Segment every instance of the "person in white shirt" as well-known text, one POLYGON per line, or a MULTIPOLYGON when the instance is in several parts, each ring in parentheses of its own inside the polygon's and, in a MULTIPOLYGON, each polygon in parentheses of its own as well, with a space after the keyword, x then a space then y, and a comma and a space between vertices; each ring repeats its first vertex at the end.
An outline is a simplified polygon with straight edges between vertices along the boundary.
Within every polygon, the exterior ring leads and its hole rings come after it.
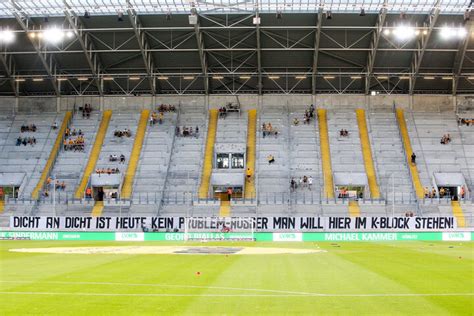
POLYGON ((309 176, 308 181, 308 187, 310 191, 313 183, 313 180, 311 176, 309 176))

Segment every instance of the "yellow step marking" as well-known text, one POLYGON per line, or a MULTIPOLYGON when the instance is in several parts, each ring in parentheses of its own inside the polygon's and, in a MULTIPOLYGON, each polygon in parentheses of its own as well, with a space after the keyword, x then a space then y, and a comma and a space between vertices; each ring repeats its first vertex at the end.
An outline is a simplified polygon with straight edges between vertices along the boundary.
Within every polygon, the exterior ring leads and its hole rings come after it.
POLYGON ((5 203, 3 199, 0 199, 0 213, 3 213, 5 207, 5 203))
POLYGON ((143 110, 140 117, 139 123, 137 129, 133 147, 130 156, 127 169, 125 176, 124 182, 122 187, 121 196, 122 199, 130 199, 132 193, 132 189, 134 178, 139 160, 148 123, 148 118, 150 115, 150 110, 143 110))
POLYGON ((423 199, 424 195, 423 188, 419 176, 418 170, 416 164, 411 164, 411 156, 413 152, 404 115, 403 109, 397 109, 396 114, 401 133, 402 139, 406 154, 407 158, 407 162, 411 172, 412 180, 415 189, 416 195, 418 199, 423 199))
POLYGON ((203 166, 200 186, 199 189, 199 198, 203 199, 208 197, 210 179, 212 171, 212 167, 214 152, 214 147, 216 136, 218 117, 218 109, 213 109, 209 111, 209 119, 207 135, 203 166))
POLYGON ((255 198, 256 194, 255 185, 255 169, 256 147, 256 130, 257 114, 257 110, 253 109, 248 111, 248 120, 247 143, 247 147, 246 168, 250 168, 252 175, 249 180, 247 177, 246 172, 244 172, 246 180, 245 186, 244 197, 248 199, 251 198, 255 198))
POLYGON ((102 201, 96 201, 92 210, 92 214, 90 214, 94 217, 100 217, 102 214, 104 207, 104 202, 102 201))
POLYGON ((71 119, 72 115, 70 111, 66 112, 61 126, 58 131, 58 134, 55 141, 48 159, 43 169, 42 173, 38 182, 36 186, 32 192, 31 197, 33 200, 37 200, 40 192, 43 188, 48 176, 50 173, 56 160, 57 155, 61 147, 66 128, 67 128, 71 119))
POLYGON ((366 119, 365 110, 361 109, 357 109, 356 114, 359 130, 360 139, 362 152, 370 191, 371 195, 371 198, 378 199, 380 198, 380 192, 376 177, 376 173, 373 160, 370 141, 368 131, 366 119))
POLYGON ((325 109, 317 109, 318 117, 320 141, 321 157, 321 161, 323 170, 324 186, 324 191, 325 197, 330 198, 334 198, 334 188, 332 170, 330 148, 327 121, 327 113, 325 109))
POLYGON ((75 193, 75 198, 80 199, 82 198, 90 177, 95 167, 100 154, 112 114, 112 110, 108 110, 103 113, 102 120, 100 124, 90 156, 82 177, 81 181, 75 193))
POLYGON ((459 201, 451 201, 451 203, 453 214, 455 217, 457 221, 457 226, 462 228, 465 227, 465 219, 463 211, 459 201))
POLYGON ((220 203, 220 207, 219 216, 222 217, 228 217, 230 216, 231 208, 230 202, 229 200, 225 198, 223 200, 221 197, 220 203))
POLYGON ((357 201, 351 200, 348 204, 350 217, 360 217, 360 209, 359 205, 357 201))

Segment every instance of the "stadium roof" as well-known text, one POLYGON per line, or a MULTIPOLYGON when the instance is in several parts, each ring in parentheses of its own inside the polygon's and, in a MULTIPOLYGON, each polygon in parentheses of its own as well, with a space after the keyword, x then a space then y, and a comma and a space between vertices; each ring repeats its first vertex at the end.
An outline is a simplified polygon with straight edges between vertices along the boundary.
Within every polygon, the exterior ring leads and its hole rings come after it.
POLYGON ((446 0, 380 0, 314 1, 310 0, 200 1, 194 2, 178 0, 14 0, 0 2, 0 72, 0 95, 150 94, 169 93, 187 94, 286 93, 408 93, 474 93, 474 18, 472 14, 472 1, 446 0))
MULTIPOLYGON (((439 7, 442 14, 463 14, 471 0, 443 0, 439 1, 427 0, 392 0, 388 1, 378 0, 283 0, 218 0, 197 1, 175 0, 132 0, 128 1, 122 0, 66 0, 67 5, 73 10, 81 12, 86 10, 93 14, 104 15, 116 14, 120 11, 125 11, 131 7, 139 14, 189 13, 193 6, 200 13, 239 13, 252 12, 257 9, 262 13, 282 12, 315 13, 321 8, 339 13, 351 13, 358 12, 363 7, 367 13, 378 13, 384 6, 392 13, 404 12, 408 13, 427 14, 435 7, 439 7)), ((12 17, 12 11, 19 10, 30 16, 39 16, 43 15, 58 16, 64 16, 65 0, 14 0, 15 5, 8 1, 0 2, 0 15, 4 17, 12 17)))

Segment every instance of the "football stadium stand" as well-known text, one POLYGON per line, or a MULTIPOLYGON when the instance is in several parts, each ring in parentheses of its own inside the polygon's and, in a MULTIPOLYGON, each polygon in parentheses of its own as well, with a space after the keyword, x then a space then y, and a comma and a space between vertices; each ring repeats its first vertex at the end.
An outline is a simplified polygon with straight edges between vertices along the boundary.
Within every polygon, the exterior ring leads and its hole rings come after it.
MULTIPOLYGON (((459 125, 454 111, 422 112, 405 109, 371 109, 356 106, 337 109, 316 108, 310 122, 304 122, 308 105, 278 105, 262 107, 259 111, 249 107, 222 116, 218 108, 208 110, 204 105, 178 105, 175 112, 164 112, 161 123, 152 123, 150 119, 154 109, 134 111, 93 111, 89 118, 71 112, 3 115, 0 121, 1 169, 2 181, 14 181, 11 191, 4 184, 2 203, 3 217, 15 214, 60 214, 101 216, 175 214, 234 216, 254 214, 306 214, 362 216, 400 214, 411 211, 418 215, 456 217, 460 226, 472 226, 472 188, 474 133, 471 126, 459 125), (217 152, 228 145, 234 149, 243 147, 245 162, 229 172, 245 180, 241 191, 232 183, 219 190, 215 182, 223 172, 217 152), (71 132, 80 130, 84 138, 84 150, 66 150, 64 141, 70 139, 64 135, 66 129, 71 132), (36 137, 36 144, 16 145, 17 137, 36 137), (21 132, 21 126, 35 123, 37 132, 21 132), (448 134, 451 140, 443 144, 442 137, 448 134), (230 200, 227 190, 228 186, 234 187, 230 200), (121 131, 129 131, 129 135, 117 135, 121 131), (251 170, 250 180, 247 179, 247 167, 251 170), (412 152, 416 154, 415 164, 411 160, 412 152)), ((240 164, 233 157, 226 164, 240 164)))

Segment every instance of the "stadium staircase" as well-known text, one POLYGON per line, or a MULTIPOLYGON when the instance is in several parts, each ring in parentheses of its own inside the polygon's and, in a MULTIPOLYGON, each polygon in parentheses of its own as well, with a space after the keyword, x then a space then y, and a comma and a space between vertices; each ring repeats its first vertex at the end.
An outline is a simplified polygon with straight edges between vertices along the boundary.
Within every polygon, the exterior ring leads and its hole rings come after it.
POLYGON ((398 203, 409 202, 414 199, 414 193, 407 161, 404 152, 403 145, 396 119, 393 112, 376 112, 368 114, 371 129, 369 132, 371 136, 373 152, 376 162, 377 174, 382 195, 385 193, 386 200, 392 203, 393 199, 393 195, 395 195, 395 199, 398 203), (394 192, 391 191, 395 188, 394 192))
POLYGON ((143 145, 146 131, 147 129, 148 119, 150 115, 150 110, 143 110, 140 117, 136 133, 135 139, 130 157, 128 161, 128 166, 125 175, 123 185, 122 184, 121 197, 123 199, 130 199, 132 194, 132 188, 143 145))
POLYGON ((165 181, 163 201, 164 212, 172 213, 178 210, 183 211, 183 204, 190 205, 198 188, 204 147, 203 144, 207 130, 206 128, 206 116, 204 106, 194 105, 188 105, 180 108, 179 118, 176 126, 199 127, 199 137, 175 137, 169 167, 165 181), (176 208, 172 205, 179 205, 176 208))
POLYGON ((69 111, 65 113, 63 121, 60 126, 57 135, 56 139, 48 159, 40 177, 31 195, 32 200, 36 200, 39 198, 40 194, 44 187, 44 185, 54 166, 57 157, 61 149, 63 143, 64 135, 66 130, 69 125, 72 115, 73 114, 69 111))
POLYGON ((324 199, 333 199, 335 195, 334 194, 334 189, 333 174, 331 158, 331 152, 330 147, 331 147, 329 139, 330 139, 327 117, 327 109, 317 109, 320 143, 321 157, 321 161, 323 173, 324 187, 324 199))
POLYGON ((465 221, 464 213, 462 209, 461 205, 459 201, 451 201, 451 203, 453 214, 455 217, 456 218, 458 227, 462 227, 461 228, 466 226, 465 221))
MULTIPOLYGON (((256 170, 256 148, 257 110, 253 109, 248 111, 247 139, 247 145, 246 168, 250 168, 252 175, 251 179, 246 179, 244 194, 245 199, 252 199, 256 198, 256 190, 255 181, 258 170, 256 170)), ((245 176, 245 170, 244 173, 245 176)))
POLYGON ((89 155, 89 159, 83 173, 82 178, 75 192, 74 197, 77 199, 82 199, 83 196, 91 175, 94 171, 101 151, 109 124, 112 116, 112 110, 108 110, 103 112, 101 122, 98 129, 94 143, 89 155))
MULTIPOLYGON (((110 120, 108 129, 106 131, 101 150, 100 150, 98 159, 93 170, 97 169, 118 168, 122 176, 122 181, 126 180, 126 164, 131 162, 130 161, 135 138, 139 135, 137 131, 139 126, 140 116, 137 112, 116 112, 110 120), (114 136, 115 131, 127 129, 126 128, 132 131, 132 137, 118 137, 114 136), (112 162, 108 158, 114 154, 119 157, 122 153, 125 157, 125 164, 121 164, 119 160, 112 162)), ((114 212, 115 206, 103 206, 103 215, 108 215, 109 212, 114 212)), ((144 124, 142 132, 144 133, 146 129, 146 122, 148 114, 144 120, 144 124)), ((101 208, 99 204, 97 211, 101 208)), ((102 214, 96 213, 98 217, 102 214)))
MULTIPOLYGON (((316 118, 309 124, 303 124, 305 110, 309 107, 306 105, 297 105, 288 107, 287 121, 289 126, 288 154, 290 173, 285 184, 287 189, 290 194, 290 199, 283 197, 285 199, 272 199, 270 195, 267 203, 284 204, 289 200, 288 212, 291 214, 296 212, 296 208, 300 211, 305 211, 314 214, 314 201, 320 201, 322 195, 321 191, 323 187, 323 178, 320 164, 321 156, 318 149, 320 145, 316 122, 316 118), (305 176, 313 178, 313 186, 304 188, 301 186, 292 192, 290 189, 290 182, 292 178, 297 182, 305 176), (293 122, 294 118, 299 119, 299 124, 294 126, 293 122)), ((271 215, 272 210, 269 206, 268 211, 271 215)))
POLYGON ((211 175, 213 167, 214 155, 214 147, 216 139, 216 135, 218 122, 218 110, 216 109, 209 110, 208 127, 206 141, 206 146, 205 148, 203 165, 201 175, 201 180, 198 193, 199 199, 205 199, 209 197, 209 188, 211 175))
POLYGON ((349 214, 352 217, 359 217, 361 214, 359 205, 358 201, 354 200, 352 200, 348 202, 349 214))
MULTIPOLYGON (((417 157, 417 163, 412 165, 411 160, 411 156, 413 152, 413 148, 411 143, 410 134, 409 129, 408 131, 405 115, 403 109, 396 109, 396 115, 404 148, 406 157, 407 164, 408 164, 412 181, 415 191, 416 197, 420 200, 424 198, 423 188, 418 169, 418 166, 423 164, 418 162, 423 161, 417 157)), ((415 153, 417 156, 419 154, 415 153)))
POLYGON ((288 108, 285 106, 268 106, 259 111, 259 118, 257 124, 258 129, 257 136, 258 149, 256 153, 258 174, 257 173, 258 195, 261 203, 275 203, 282 204, 288 197, 289 193, 290 169, 289 165, 290 159, 289 157, 290 153, 289 146, 290 142, 289 137, 289 129, 288 108), (263 123, 271 123, 273 128, 278 131, 278 136, 269 135, 263 138, 262 127, 263 123), (269 165, 267 157, 272 154, 275 158, 275 163, 269 165))
POLYGON ((374 199, 380 199, 381 197, 380 190, 378 185, 376 171, 375 172, 374 162, 372 154, 372 150, 367 125, 365 110, 361 109, 356 109, 356 116, 359 129, 359 135, 362 153, 364 161, 365 169, 367 176, 370 193, 370 197, 374 199))

